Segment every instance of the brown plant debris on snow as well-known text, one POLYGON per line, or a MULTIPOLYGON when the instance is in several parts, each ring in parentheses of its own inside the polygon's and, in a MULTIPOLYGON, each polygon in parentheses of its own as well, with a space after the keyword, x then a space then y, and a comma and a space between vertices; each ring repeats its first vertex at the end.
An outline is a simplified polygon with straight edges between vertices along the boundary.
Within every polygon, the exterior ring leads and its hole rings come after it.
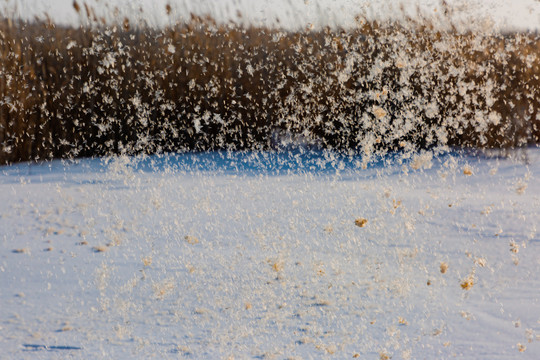
POLYGON ((512 241, 510 243, 510 251, 515 254, 517 254, 519 251, 519 247, 520 247, 516 242, 512 241))
POLYGON ((187 241, 186 242, 192 245, 199 243, 199 239, 195 237, 190 235, 187 235, 183 238, 187 241))
POLYGON ((272 264, 272 269, 276 272, 280 272, 284 269, 284 265, 283 261, 279 260, 272 264))
POLYGON ((447 263, 445 262, 441 262, 440 265, 440 271, 443 275, 444 274, 448 271, 448 267, 449 267, 447 263))
POLYGON ((366 226, 368 221, 367 219, 363 218, 357 218, 355 221, 355 225, 362 228, 366 226))
POLYGON ((94 247, 93 246, 92 250, 97 253, 102 253, 107 251, 108 250, 108 246, 103 245, 99 245, 94 247))
POLYGON ((150 266, 152 263, 152 257, 150 256, 146 256, 148 257, 143 257, 142 260, 144 266, 150 266))
POLYGON ((474 275, 472 272, 471 274, 467 276, 463 281, 462 279, 461 285, 460 283, 462 289, 467 290, 473 289, 472 288, 475 283, 475 280, 474 275))

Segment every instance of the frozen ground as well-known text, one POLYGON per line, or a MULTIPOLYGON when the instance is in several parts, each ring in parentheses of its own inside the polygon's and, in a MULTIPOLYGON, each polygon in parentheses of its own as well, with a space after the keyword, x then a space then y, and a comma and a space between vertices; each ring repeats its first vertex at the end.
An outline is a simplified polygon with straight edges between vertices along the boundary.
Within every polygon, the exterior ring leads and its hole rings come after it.
POLYGON ((527 166, 523 160, 447 154, 432 158, 427 153, 401 165, 388 159, 362 169, 354 159, 345 162, 330 155, 206 154, 141 159, 121 158, 40 165, 20 165, 0 168, 0 346, 2 359, 105 358, 282 359, 286 358, 435 359, 540 359, 540 236, 537 229, 540 218, 540 150, 529 149, 527 166))

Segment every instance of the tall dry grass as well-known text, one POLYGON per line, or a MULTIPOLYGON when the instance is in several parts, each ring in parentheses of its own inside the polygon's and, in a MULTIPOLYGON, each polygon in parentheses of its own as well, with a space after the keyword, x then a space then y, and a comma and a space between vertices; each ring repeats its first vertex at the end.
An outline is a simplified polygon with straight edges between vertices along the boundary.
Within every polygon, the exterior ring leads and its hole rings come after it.
POLYGON ((477 34, 438 29, 429 23, 403 24, 360 21, 354 30, 326 29, 293 32, 216 23, 213 19, 193 16, 191 21, 162 29, 132 28, 128 20, 115 26, 61 27, 49 22, 23 22, 0 18, 0 163, 57 158, 179 151, 230 149, 268 149, 274 147, 279 130, 308 139, 322 147, 368 155, 402 150, 411 151, 442 145, 484 147, 518 147, 538 142, 540 134, 539 94, 540 88, 540 39, 537 34, 477 34))

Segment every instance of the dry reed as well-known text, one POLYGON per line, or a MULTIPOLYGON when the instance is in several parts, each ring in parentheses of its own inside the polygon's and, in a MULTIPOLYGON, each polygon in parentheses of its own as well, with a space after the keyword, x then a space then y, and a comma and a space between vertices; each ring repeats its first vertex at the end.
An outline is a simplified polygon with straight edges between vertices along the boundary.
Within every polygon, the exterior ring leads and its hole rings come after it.
POLYGON ((368 155, 392 151, 417 150, 443 145, 490 148, 512 148, 537 143, 540 135, 539 93, 540 89, 540 38, 535 34, 477 34, 438 29, 429 25, 404 26, 397 23, 359 22, 355 29, 325 29, 294 32, 216 23, 213 19, 193 16, 191 21, 161 29, 133 28, 127 19, 119 25, 70 28, 47 22, 25 22, 0 19, 0 163, 58 158, 85 157, 125 154, 218 150, 263 150, 279 147, 280 133, 294 134, 319 147, 368 155))

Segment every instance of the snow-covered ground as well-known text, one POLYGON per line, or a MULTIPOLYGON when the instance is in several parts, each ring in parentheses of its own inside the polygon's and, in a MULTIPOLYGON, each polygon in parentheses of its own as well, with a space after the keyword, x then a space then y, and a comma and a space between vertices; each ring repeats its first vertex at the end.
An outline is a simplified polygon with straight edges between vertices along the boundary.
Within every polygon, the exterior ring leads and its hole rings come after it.
POLYGON ((138 158, 123 157, 67 163, 59 161, 41 165, 22 164, 0 168, 0 353, 2 359, 96 358, 295 359, 325 358, 396 359, 540 359, 540 236, 537 229, 540 218, 540 149, 529 149, 528 160, 451 154, 433 157, 427 152, 409 161, 384 159, 363 169, 356 159, 342 159, 331 154, 200 154, 138 158))

